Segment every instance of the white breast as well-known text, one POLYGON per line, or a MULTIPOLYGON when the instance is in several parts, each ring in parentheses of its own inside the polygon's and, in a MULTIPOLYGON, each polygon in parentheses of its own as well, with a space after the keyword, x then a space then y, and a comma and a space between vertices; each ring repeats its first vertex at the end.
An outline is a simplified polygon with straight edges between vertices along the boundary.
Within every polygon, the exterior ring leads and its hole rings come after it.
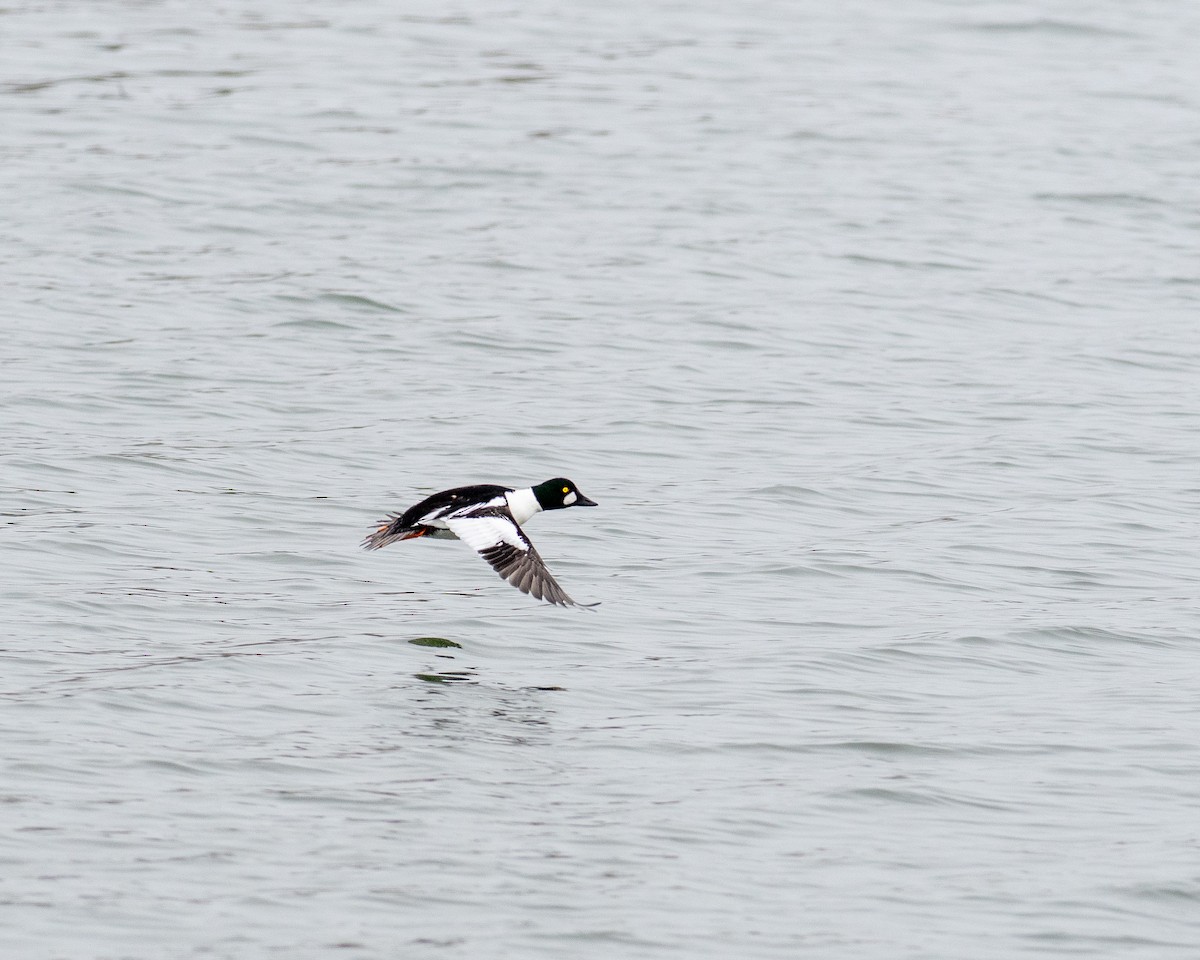
POLYGON ((506 494, 509 510, 518 524, 523 524, 542 509, 531 488, 510 491, 506 494))

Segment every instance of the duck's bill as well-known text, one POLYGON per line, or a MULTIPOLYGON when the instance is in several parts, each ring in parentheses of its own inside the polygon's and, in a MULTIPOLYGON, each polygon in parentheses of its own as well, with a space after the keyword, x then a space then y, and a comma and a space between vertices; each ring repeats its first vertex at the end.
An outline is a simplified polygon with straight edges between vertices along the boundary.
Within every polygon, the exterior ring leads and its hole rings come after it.
POLYGON ((596 506, 598 504, 581 493, 577 493, 577 499, 572 506, 596 506))

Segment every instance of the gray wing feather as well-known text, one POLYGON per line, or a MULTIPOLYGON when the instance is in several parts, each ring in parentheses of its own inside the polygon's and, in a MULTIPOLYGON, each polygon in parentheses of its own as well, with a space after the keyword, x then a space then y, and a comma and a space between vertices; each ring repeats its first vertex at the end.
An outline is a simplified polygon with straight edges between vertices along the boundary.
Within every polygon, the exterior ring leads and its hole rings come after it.
POLYGON ((499 576, 524 593, 531 594, 534 598, 558 605, 569 606, 577 605, 564 591, 546 567, 540 556, 531 544, 527 550, 521 550, 505 541, 479 551, 481 556, 495 569, 499 576))

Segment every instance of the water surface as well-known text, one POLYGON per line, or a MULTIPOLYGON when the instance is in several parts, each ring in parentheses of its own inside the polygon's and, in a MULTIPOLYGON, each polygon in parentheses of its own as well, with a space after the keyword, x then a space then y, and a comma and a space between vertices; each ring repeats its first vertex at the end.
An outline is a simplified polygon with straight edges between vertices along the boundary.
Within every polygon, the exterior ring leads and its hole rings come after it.
POLYGON ((1031 4, 821 4, 346 6, 266 0, 233 8, 107 0, 87 5, 15 4, 0 12, 3 306, 0 375, 1 730, 0 941, 9 957, 793 958, 1193 957, 1200 932, 1196 552, 1200 418, 1193 10, 1185 5, 1031 4), (462 545, 416 542, 365 555, 356 546, 375 520, 440 488, 467 482, 529 483, 567 474, 601 507, 538 516, 528 531, 566 589, 596 614, 541 606, 507 587, 462 545))

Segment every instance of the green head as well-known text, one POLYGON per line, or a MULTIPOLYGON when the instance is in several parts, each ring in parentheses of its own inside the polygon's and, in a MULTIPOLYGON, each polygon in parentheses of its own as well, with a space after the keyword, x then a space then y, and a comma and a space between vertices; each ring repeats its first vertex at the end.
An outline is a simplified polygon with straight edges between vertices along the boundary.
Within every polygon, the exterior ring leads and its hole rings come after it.
POLYGON ((552 510, 575 506, 593 506, 598 505, 581 493, 572 481, 565 478, 554 478, 543 483, 533 486, 532 491, 543 510, 552 510))

